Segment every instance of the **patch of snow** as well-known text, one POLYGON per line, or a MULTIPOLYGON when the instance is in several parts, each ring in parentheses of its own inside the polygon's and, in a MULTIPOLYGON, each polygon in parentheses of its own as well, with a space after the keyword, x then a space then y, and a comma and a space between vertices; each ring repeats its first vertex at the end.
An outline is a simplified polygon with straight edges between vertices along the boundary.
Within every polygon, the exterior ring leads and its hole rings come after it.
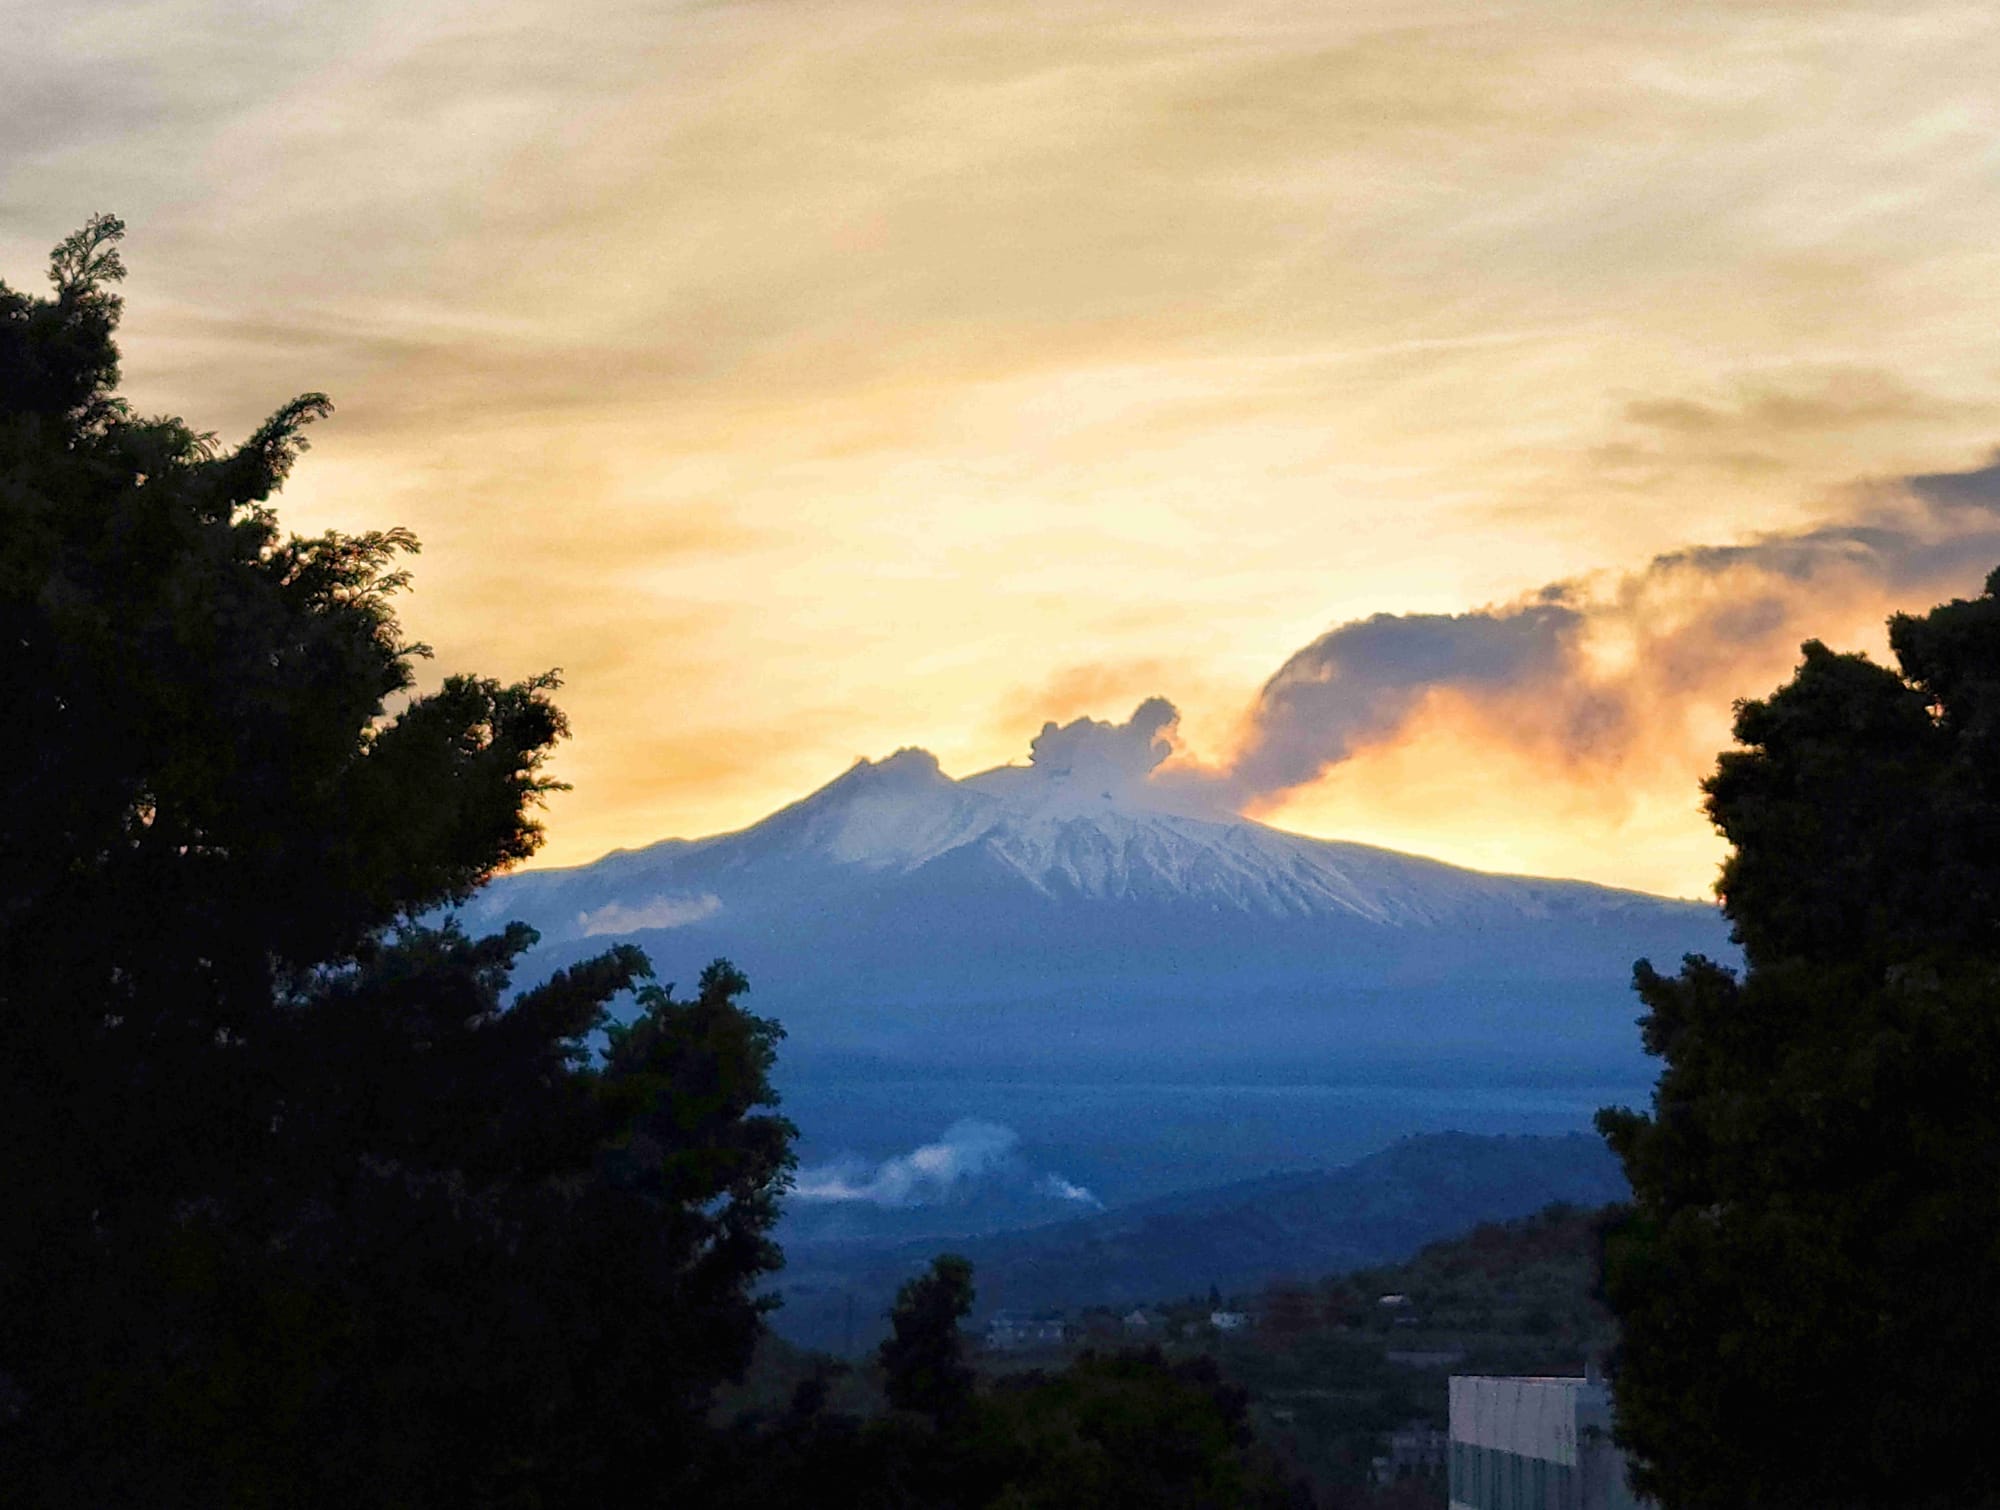
POLYGON ((585 937, 680 927, 715 915, 723 908, 720 899, 711 892, 693 896, 655 896, 632 905, 614 901, 594 910, 579 912, 576 919, 578 935, 585 937))

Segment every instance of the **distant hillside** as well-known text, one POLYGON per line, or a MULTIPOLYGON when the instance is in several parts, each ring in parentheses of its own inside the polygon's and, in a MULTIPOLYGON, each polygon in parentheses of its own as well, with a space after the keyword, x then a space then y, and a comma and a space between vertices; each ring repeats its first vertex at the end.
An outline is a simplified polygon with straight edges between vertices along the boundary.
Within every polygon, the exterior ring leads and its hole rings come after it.
MULTIPOLYGON (((1451 1373, 1578 1374, 1613 1341, 1614 1323, 1591 1297, 1598 1207, 1558 1203, 1513 1220, 1484 1222, 1395 1263, 1330 1275, 1303 1275, 1262 1292, 1239 1292, 1228 1299, 1258 1317, 1249 1329, 1223 1335, 1207 1326, 1208 1302, 1163 1295, 1149 1308, 1159 1323, 1136 1339, 1113 1313, 1072 1315, 1080 1332, 1063 1349, 974 1355, 989 1379, 1032 1368, 1054 1368, 1080 1350, 1156 1344, 1176 1359, 1211 1352, 1231 1382, 1246 1391, 1259 1437, 1293 1476, 1312 1482, 1323 1505, 1405 1510, 1442 1504, 1442 1481, 1424 1477, 1383 1489, 1373 1484, 1374 1460, 1388 1449, 1389 1433, 1417 1424, 1444 1429, 1451 1373), (1405 1304, 1383 1306, 1386 1294, 1404 1296, 1405 1304)), ((825 1378, 840 1409, 867 1416, 883 1407, 874 1368, 829 1369, 829 1360, 767 1336, 748 1380, 718 1401, 717 1418, 782 1410, 801 1380, 825 1378)), ((1227 1200, 1251 1187, 1236 1186, 1187 1204, 1189 1210, 1228 1210, 1227 1200)), ((1435 1139, 1436 1148, 1414 1150, 1414 1163, 1449 1150, 1459 1139, 1435 1139)), ((1413 1150, 1406 1144, 1377 1165, 1411 1164, 1413 1150)))
MULTIPOLYGON (((1595 1206, 1624 1198, 1627 1190, 1617 1163, 1596 1137, 1484 1137, 1453 1133, 1413 1137, 1340 1170, 1279 1175, 1151 1201, 1077 1220, 951 1244, 974 1261, 979 1311, 1135 1304, 1190 1294, 1248 1292, 1280 1278, 1312 1278, 1406 1258, 1430 1242, 1484 1222, 1522 1216, 1558 1202, 1595 1206)), ((856 1347, 870 1346, 880 1333, 880 1316, 901 1280, 920 1269, 942 1245, 929 1243, 802 1244, 792 1249, 778 1287, 786 1303, 772 1320, 779 1333, 812 1346, 837 1348, 850 1338, 856 1347)))
POLYGON ((1448 1379, 1451 1374, 1578 1375, 1612 1344, 1615 1323, 1591 1298, 1598 1208, 1559 1204, 1511 1221, 1482 1223, 1400 1262, 1241 1298, 1259 1314, 1258 1326, 1221 1337, 1199 1326, 1177 1347, 1214 1349, 1230 1379, 1249 1393, 1260 1434, 1299 1472, 1319 1483, 1326 1503, 1408 1506, 1443 1503, 1443 1482, 1431 1476, 1377 1494, 1364 1487, 1392 1432, 1418 1423, 1442 1431, 1448 1424, 1448 1379))
POLYGON ((1604 1214, 1602 1207, 1562 1203, 1509 1222, 1486 1222, 1459 1236, 1429 1245, 1404 1263, 1352 1273, 1345 1283, 1361 1315, 1369 1301, 1387 1293, 1403 1294, 1408 1304, 1398 1314, 1413 1330, 1436 1337, 1454 1336, 1474 1353, 1503 1346, 1526 1356, 1504 1370, 1489 1362, 1482 1371, 1545 1371, 1556 1362, 1569 1372, 1611 1347, 1616 1323, 1593 1297, 1597 1226, 1604 1214))

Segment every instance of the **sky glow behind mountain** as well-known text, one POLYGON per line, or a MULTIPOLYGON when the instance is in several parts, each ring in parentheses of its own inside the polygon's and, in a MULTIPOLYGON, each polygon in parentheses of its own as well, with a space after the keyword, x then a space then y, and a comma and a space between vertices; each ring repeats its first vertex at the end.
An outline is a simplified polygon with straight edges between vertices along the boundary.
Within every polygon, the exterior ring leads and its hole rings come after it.
POLYGON ((1991 451, 2000 442, 1999 31, 1984 4, 1458 3, 777 3, 87 0, 8 8, 0 104, 0 277, 34 287, 48 246, 100 208, 130 221, 126 375, 135 401, 236 439, 293 392, 325 388, 339 405, 282 500, 294 528, 412 526, 427 545, 404 621, 447 668, 514 677, 559 664, 577 737, 560 758, 546 860, 743 826, 865 756, 921 744, 957 776, 1020 758, 1044 721, 1123 720, 1154 695, 1179 710, 1162 781, 1289 827, 1482 865, 1699 895, 1720 856, 1694 786, 1727 736, 1730 704, 1783 678, 1803 637, 1878 648, 1882 616, 1974 590, 2000 557, 1991 451))

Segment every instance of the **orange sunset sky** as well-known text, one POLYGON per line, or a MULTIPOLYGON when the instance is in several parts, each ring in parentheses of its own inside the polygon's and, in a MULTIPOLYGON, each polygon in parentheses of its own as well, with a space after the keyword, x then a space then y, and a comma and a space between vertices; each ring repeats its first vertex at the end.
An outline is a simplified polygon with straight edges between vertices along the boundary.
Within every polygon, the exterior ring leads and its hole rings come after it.
POLYGON ((138 405, 238 439, 293 392, 326 389, 338 405, 280 502, 292 528, 411 526, 425 543, 404 623, 449 668, 513 677, 560 665, 572 724, 541 864, 748 823, 865 757, 921 744, 958 775, 1021 757, 1045 719, 1122 719, 1156 693, 1179 708, 1177 768, 1267 822, 1479 865, 1704 895, 1721 852, 1695 786, 1727 735, 1731 699, 1770 690, 1807 637, 1878 647, 1883 615, 1977 590, 2000 549, 2000 173, 2000 29, 1986 3, 1447 3, 571 0, 0 2, 0 277, 35 288, 48 247, 98 209, 129 221, 125 386, 138 405))

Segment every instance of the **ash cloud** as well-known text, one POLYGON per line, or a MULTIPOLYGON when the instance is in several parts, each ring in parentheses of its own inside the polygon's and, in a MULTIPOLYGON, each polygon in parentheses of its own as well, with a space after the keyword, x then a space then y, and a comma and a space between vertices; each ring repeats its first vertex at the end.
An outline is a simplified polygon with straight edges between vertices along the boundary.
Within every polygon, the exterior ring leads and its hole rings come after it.
POLYGON ((1767 690, 1761 678, 1804 639, 1877 623, 1890 611, 1975 591, 2000 558, 2000 451, 1984 468, 1913 476, 1849 489, 1842 516, 1807 528, 1660 554, 1635 571, 1557 581, 1512 602, 1457 614, 1381 614, 1336 626, 1288 658, 1257 695, 1234 756, 1210 767, 1168 767, 1155 783, 1188 791, 1205 790, 1230 807, 1250 809, 1311 783, 1358 752, 1401 739, 1423 711, 1442 698, 1493 737, 1567 765, 1613 764, 1636 757, 1649 742, 1670 744, 1691 716, 1767 690))
POLYGON ((1153 696, 1140 704, 1125 723, 1115 724, 1084 717, 1062 726, 1048 721, 1030 744, 1030 766, 1040 777, 1068 781, 1080 787, 1097 786, 1110 790, 1127 789, 1145 782, 1156 768, 1170 756, 1179 713, 1167 699, 1153 696))
POLYGON ((1568 590, 1561 584, 1544 590, 1535 600, 1506 609, 1457 614, 1377 615, 1337 627, 1294 654, 1264 686, 1255 709, 1252 737, 1230 765, 1227 780, 1243 797, 1281 791, 1307 783, 1363 746, 1393 733, 1429 689, 1444 686, 1474 689, 1514 686, 1558 676, 1571 657, 1585 614, 1565 600, 1568 590))

